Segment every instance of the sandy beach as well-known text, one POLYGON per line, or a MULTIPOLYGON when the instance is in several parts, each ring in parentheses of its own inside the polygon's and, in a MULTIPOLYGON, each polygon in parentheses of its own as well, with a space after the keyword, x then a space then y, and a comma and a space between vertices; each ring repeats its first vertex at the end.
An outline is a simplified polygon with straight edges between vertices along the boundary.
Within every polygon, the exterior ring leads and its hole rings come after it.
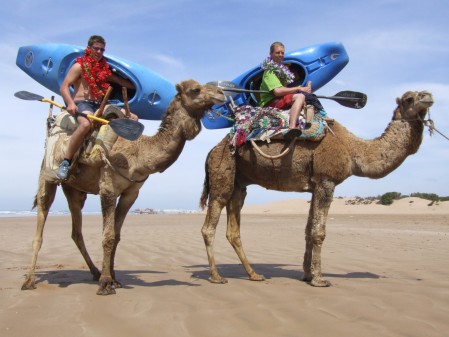
MULTIPOLYGON (((0 259, 0 335, 5 337, 138 336, 246 337, 259 336, 291 337, 308 336, 407 336, 449 336, 449 201, 430 206, 430 201, 414 198, 397 200, 392 206, 353 204, 347 199, 336 199, 331 208, 322 255, 323 274, 333 285, 328 288, 315 288, 301 281, 304 249, 304 230, 307 219, 308 200, 290 200, 264 205, 247 205, 242 212, 242 239, 246 254, 256 271, 264 275, 267 281, 249 282, 240 261, 225 237, 225 214, 221 218, 216 237, 215 254, 220 273, 230 281, 225 285, 210 284, 207 260, 201 230, 205 214, 130 214, 124 226, 116 260, 117 279, 125 286, 112 296, 96 296, 97 286, 71 238, 70 218, 66 216, 50 216, 45 227, 43 246, 38 257, 37 289, 30 291, 19 290, 31 260, 31 244, 35 229, 35 217, 0 217, 0 232, 2 240, 0 259)), ((102 267, 101 217, 97 215, 84 216, 83 230, 87 247, 97 267, 102 267)))

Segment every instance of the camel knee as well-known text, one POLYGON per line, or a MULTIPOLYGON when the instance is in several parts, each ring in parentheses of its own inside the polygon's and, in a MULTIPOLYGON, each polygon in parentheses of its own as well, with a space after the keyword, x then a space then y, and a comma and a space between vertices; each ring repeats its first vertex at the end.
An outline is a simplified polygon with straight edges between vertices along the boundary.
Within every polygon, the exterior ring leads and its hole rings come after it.
POLYGON ((305 232, 306 236, 306 241, 310 242, 314 244, 320 244, 325 240, 326 234, 325 226, 315 225, 308 225, 305 232))
POLYGON ((112 249, 114 246, 116 242, 115 240, 115 236, 105 236, 102 242, 102 245, 104 249, 112 249))
POLYGON ((39 251, 42 245, 43 241, 44 240, 40 237, 41 238, 37 238, 33 239, 32 244, 33 251, 39 251))
POLYGON ((72 232, 72 233, 71 237, 74 242, 79 249, 83 249, 84 246, 85 248, 84 242, 84 238, 82 233, 80 232, 72 232))
POLYGON ((241 246, 241 242, 240 235, 238 234, 232 233, 228 233, 227 232, 226 237, 229 243, 233 246, 241 246))
POLYGON ((322 245, 323 241, 324 242, 326 235, 324 232, 320 231, 312 231, 310 238, 314 245, 322 245))
POLYGON ((211 227, 206 224, 205 223, 201 230, 202 235, 205 243, 207 244, 211 244, 213 241, 215 236, 216 230, 214 227, 211 227))
POLYGON ((71 237, 74 242, 76 243, 80 241, 81 240, 83 240, 83 236, 82 233, 76 232, 72 232, 72 233, 71 237))

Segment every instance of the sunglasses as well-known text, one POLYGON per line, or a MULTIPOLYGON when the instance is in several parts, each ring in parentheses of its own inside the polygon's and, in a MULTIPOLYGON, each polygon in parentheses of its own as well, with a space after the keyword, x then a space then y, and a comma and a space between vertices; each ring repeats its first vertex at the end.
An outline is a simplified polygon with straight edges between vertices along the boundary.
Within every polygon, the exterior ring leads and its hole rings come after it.
POLYGON ((91 47, 89 48, 97 52, 99 51, 102 52, 106 51, 105 50, 105 48, 95 47, 91 47))

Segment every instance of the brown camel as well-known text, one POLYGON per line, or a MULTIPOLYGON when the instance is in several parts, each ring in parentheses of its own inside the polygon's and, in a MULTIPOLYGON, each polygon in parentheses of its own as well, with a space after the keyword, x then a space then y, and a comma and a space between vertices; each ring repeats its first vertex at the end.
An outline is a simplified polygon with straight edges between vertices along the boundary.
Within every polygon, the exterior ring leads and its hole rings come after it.
MULTIPOLYGON (((308 219, 305 231, 306 245, 303 264, 304 273, 303 280, 314 286, 326 287, 330 285, 329 281, 323 279, 321 269, 321 248, 326 235, 325 226, 335 187, 352 175, 377 179, 385 176, 395 169, 410 155, 416 153, 422 141, 425 117, 429 108, 433 103, 432 95, 428 92, 406 92, 402 97, 397 99, 398 106, 394 111, 392 119, 382 136, 369 141, 358 138, 337 122, 331 126, 333 133, 328 133, 320 142, 306 141, 296 141, 292 151, 280 159, 267 159, 256 151, 249 143, 237 149, 235 155, 231 154, 228 137, 224 138, 220 143, 211 150, 206 161, 206 175, 200 205, 204 208, 209 197, 207 213, 202 230, 210 268, 210 281, 214 283, 224 283, 228 282, 219 273, 215 262, 214 251, 214 238, 221 211, 226 205, 227 217, 227 228, 226 237, 238 255, 250 279, 254 281, 260 281, 265 279, 253 270, 244 253, 240 236, 241 211, 246 195, 246 185, 257 184, 270 190, 305 192, 311 192, 312 196, 308 219)), ((289 144, 281 140, 274 140, 259 146, 267 155, 275 155, 281 153, 289 144)))
MULTIPOLYGON (((104 165, 100 168, 86 165, 80 163, 72 169, 71 175, 67 181, 61 184, 64 193, 67 199, 72 219, 72 237, 85 260, 95 280, 99 280, 99 289, 97 294, 103 295, 114 294, 115 288, 122 287, 115 277, 114 260, 117 246, 120 240, 120 233, 125 217, 138 196, 140 189, 150 174, 164 171, 175 162, 182 151, 187 140, 192 140, 201 131, 201 124, 200 120, 204 115, 205 111, 213 105, 223 103, 226 99, 222 91, 214 86, 208 85, 202 86, 194 80, 188 80, 176 85, 177 93, 167 109, 157 133, 153 136, 141 136, 137 141, 128 141, 119 137, 108 157, 110 165, 104 165), (88 193, 100 195, 103 218, 103 262, 101 274, 93 263, 86 249, 82 233, 82 209, 88 193)), ((57 184, 46 181, 41 169, 38 192, 34 204, 37 209, 37 228, 33 243, 33 253, 31 265, 22 289, 35 289, 35 271, 37 256, 43 242, 43 231, 46 219, 57 190, 57 184)))

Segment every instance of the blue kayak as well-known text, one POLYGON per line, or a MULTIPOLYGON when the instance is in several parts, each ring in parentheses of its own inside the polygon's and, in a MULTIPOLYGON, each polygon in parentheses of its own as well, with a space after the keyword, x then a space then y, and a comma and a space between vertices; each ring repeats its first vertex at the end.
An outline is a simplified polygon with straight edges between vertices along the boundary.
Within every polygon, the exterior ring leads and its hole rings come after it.
MULTIPOLYGON (((136 63, 120 58, 105 54, 106 59, 112 70, 116 74, 133 82, 137 90, 128 90, 128 97, 130 110, 142 119, 155 120, 160 120, 176 92, 174 85, 153 71, 136 63)), ((17 66, 35 80, 58 95, 60 87, 69 69, 75 62, 76 58, 84 53, 84 47, 62 44, 43 44, 19 47, 16 61, 17 66)), ((307 81, 312 81, 312 89, 316 90, 322 87, 338 74, 350 60, 342 44, 338 42, 330 42, 311 46, 286 53, 284 59, 284 63, 289 64, 290 70, 295 73, 297 78, 293 85, 307 85, 307 81)), ((228 103, 214 106, 201 121, 207 129, 218 129, 231 127, 233 122, 228 103)), ((231 81, 241 88, 248 89, 259 89, 263 71, 259 64, 231 81)), ((258 105, 258 94, 239 93, 232 96, 235 105, 258 105)), ((122 89, 113 84, 114 89, 110 98, 109 103, 123 106, 122 89)))
MULTIPOLYGON (((309 81, 312 81, 312 91, 317 90, 326 84, 336 76, 346 65, 349 61, 348 55, 342 43, 338 42, 328 42, 307 47, 292 51, 285 54, 283 63, 288 65, 290 70, 296 75, 295 82, 290 85, 295 86, 306 86, 309 81)), ((209 129, 218 129, 231 127, 233 122, 229 107, 230 102, 219 105, 215 105, 206 115, 202 120, 205 127, 209 129)), ((260 85, 263 73, 263 69, 258 65, 231 81, 242 89, 259 90, 260 85)), ((253 93, 237 93, 231 97, 236 105, 248 105, 258 106, 258 95, 253 93)))
MULTIPOLYGON (((175 86, 161 76, 149 69, 133 62, 120 58, 105 54, 105 58, 111 69, 115 74, 129 80, 134 83, 136 89, 127 91, 130 110, 142 119, 153 120, 161 120, 169 104, 176 93, 175 86)), ((43 44, 37 45, 24 46, 19 48, 16 60, 16 65, 35 80, 56 94, 60 94, 60 87, 67 73, 78 57, 84 54, 84 47, 62 44, 43 44)), ((112 83, 114 89, 110 97, 109 103, 123 106, 122 89, 112 83)))

